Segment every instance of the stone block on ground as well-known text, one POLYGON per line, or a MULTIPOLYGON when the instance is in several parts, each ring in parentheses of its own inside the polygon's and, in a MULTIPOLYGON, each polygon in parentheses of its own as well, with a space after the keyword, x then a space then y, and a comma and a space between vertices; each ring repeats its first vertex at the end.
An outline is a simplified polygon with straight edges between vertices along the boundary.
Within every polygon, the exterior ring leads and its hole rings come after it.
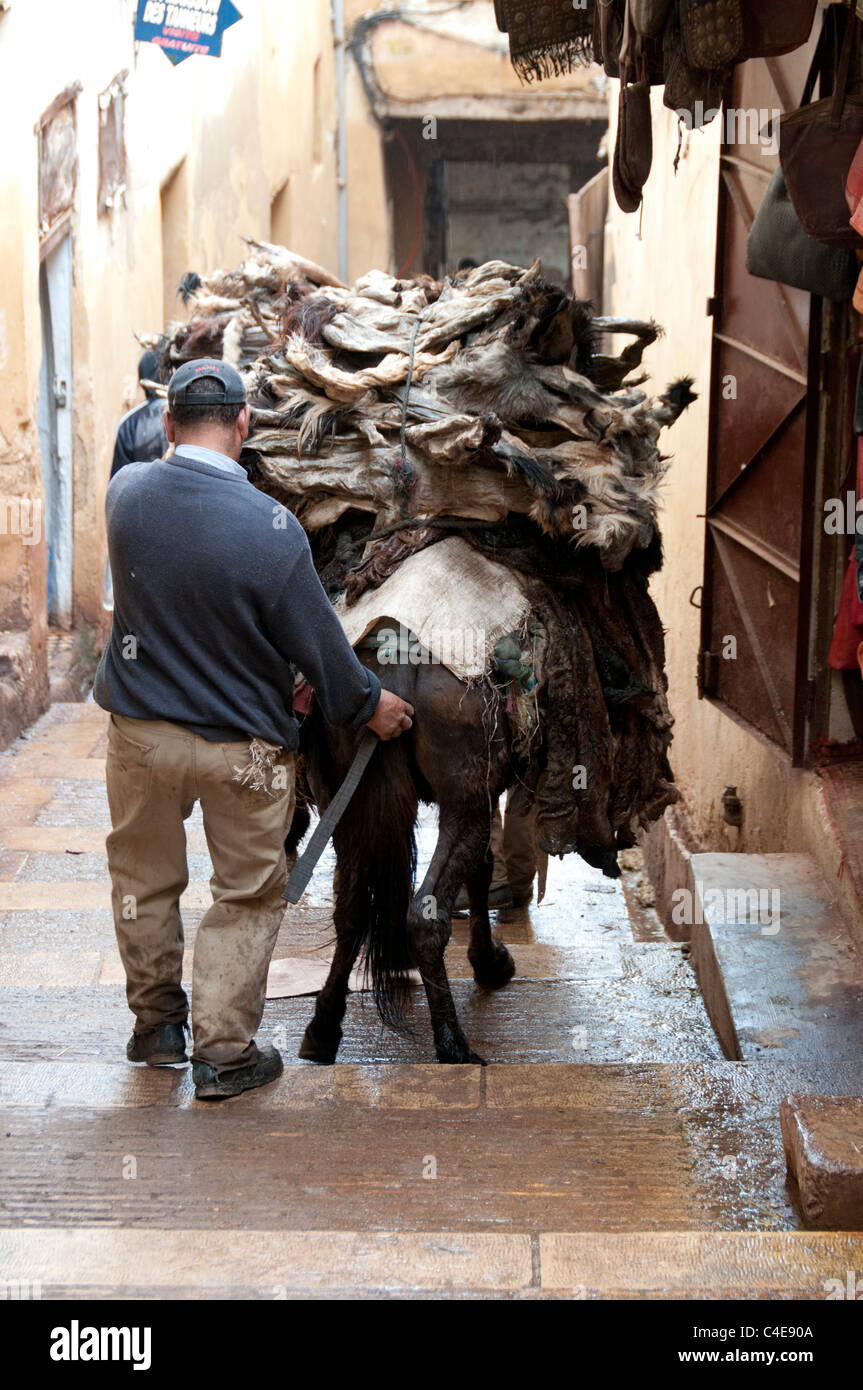
POLYGON ((802 1214, 807 1225, 823 1229, 846 1230, 863 1230, 863 1097, 831 1097, 791 1094, 782 1103, 780 1115, 788 1172, 797 1184, 802 1214))

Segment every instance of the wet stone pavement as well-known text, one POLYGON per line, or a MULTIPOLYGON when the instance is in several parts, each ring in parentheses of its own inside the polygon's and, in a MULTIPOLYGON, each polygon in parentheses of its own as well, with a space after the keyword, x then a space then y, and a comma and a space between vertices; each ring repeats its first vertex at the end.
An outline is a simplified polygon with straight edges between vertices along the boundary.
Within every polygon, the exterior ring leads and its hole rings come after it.
MULTIPOLYGON (((490 1067, 439 1067, 434 1060, 425 995, 417 988, 410 1036, 383 1031, 367 994, 351 994, 338 1064, 326 1069, 298 1061, 296 1050, 314 1004, 311 997, 268 1000, 259 1042, 277 1042, 287 1067, 278 1084, 214 1107, 195 1101, 188 1067, 155 1071, 127 1064, 124 1049, 131 1028, 111 918, 103 839, 109 824, 104 785, 106 718, 93 704, 57 705, 0 759, 0 1278, 39 1282, 50 1297, 519 1297, 823 1297, 823 1281, 863 1265, 861 1237, 801 1232, 786 1187, 777 1109, 786 1090, 818 1082, 766 1061, 756 1069, 723 1060, 685 951, 665 937, 635 872, 612 884, 574 858, 551 862, 545 901, 499 916, 497 929, 515 956, 517 976, 502 992, 478 990, 467 965, 467 921, 456 920, 447 964, 465 1032, 490 1067)), ((326 961, 332 948, 330 855, 325 856, 300 907, 288 908, 274 957, 326 961)), ((209 862, 198 812, 189 826, 190 885, 183 899, 189 977, 196 925, 208 903, 209 862)), ((431 856, 435 815, 426 812, 420 830, 420 862, 431 856)))

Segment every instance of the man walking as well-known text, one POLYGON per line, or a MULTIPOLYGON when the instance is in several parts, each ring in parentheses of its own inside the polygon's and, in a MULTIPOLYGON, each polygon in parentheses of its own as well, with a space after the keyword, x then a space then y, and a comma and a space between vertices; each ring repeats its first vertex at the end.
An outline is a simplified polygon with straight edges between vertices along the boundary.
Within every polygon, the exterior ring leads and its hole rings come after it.
MULTIPOLYGON (((138 361, 138 379, 146 397, 145 401, 132 409, 122 419, 118 427, 111 470, 111 479, 123 467, 131 463, 152 461, 163 457, 168 447, 164 421, 164 405, 154 388, 147 383, 157 380, 158 360, 156 352, 148 349, 138 361)), ((113 590, 110 562, 106 559, 103 592, 103 608, 108 612, 113 612, 113 590)))
POLYGON ((188 882, 184 823, 199 800, 213 868, 213 903, 197 929, 192 990, 193 1072, 197 1097, 217 1100, 274 1080, 283 1070, 275 1047, 258 1048, 254 1039, 264 1008, 267 972, 284 909, 285 837, 294 810, 294 764, 298 727, 291 710, 295 665, 310 680, 327 720, 338 725, 369 726, 384 740, 410 729, 413 708, 387 691, 356 658, 316 575, 304 531, 292 515, 252 486, 238 461, 251 419, 241 376, 226 363, 208 359, 187 364, 176 371, 168 390, 167 437, 177 448, 172 458, 121 469, 108 487, 107 505, 109 551, 115 590, 113 631, 96 676, 95 699, 111 713, 106 784, 113 827, 107 845, 116 933, 127 977, 127 999, 137 1021, 126 1052, 130 1060, 157 1066, 187 1061, 184 1033, 189 1007, 181 982, 184 939, 178 901, 188 882))
POLYGON ((164 421, 164 406, 157 392, 149 383, 157 379, 158 359, 154 350, 147 350, 140 359, 138 367, 138 378, 146 397, 145 401, 128 412, 121 421, 117 431, 111 474, 112 479, 122 467, 130 463, 152 461, 161 458, 167 450, 167 440, 164 421))

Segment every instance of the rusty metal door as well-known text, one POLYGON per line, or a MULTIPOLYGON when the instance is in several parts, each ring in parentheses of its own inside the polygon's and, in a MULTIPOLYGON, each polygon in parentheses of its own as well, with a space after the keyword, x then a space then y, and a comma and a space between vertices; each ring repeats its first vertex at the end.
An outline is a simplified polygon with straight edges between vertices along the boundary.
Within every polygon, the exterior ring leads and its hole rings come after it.
POLYGON ((811 557, 811 522, 817 417, 813 366, 820 302, 803 292, 747 275, 745 263, 749 228, 778 162, 778 149, 765 133, 774 112, 791 109, 799 103, 815 40, 806 48, 779 60, 751 61, 736 69, 732 95, 726 105, 719 209, 716 296, 709 307, 714 317, 705 566, 698 691, 787 751, 797 763, 803 759, 809 693, 807 671, 811 557))

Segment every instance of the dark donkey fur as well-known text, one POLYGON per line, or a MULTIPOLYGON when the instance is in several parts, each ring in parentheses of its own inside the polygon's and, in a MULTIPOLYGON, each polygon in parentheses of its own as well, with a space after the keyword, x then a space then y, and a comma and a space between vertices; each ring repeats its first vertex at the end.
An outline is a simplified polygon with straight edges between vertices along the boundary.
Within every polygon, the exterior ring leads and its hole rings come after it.
MULTIPOLYGON (((362 782, 334 832, 338 877, 334 916, 337 939, 334 961, 301 1045, 300 1056, 320 1063, 333 1063, 341 1040, 349 976, 359 953, 365 954, 379 1011, 385 1024, 403 1030, 412 966, 420 971, 428 999, 438 1061, 450 1063, 480 1063, 484 1060, 472 1051, 459 1023, 444 963, 444 952, 451 935, 451 905, 461 885, 466 883, 470 901, 470 961, 477 984, 495 989, 511 980, 515 965, 506 947, 492 935, 487 905, 492 868, 488 847, 492 809, 516 775, 504 700, 490 683, 468 687, 440 665, 378 667, 375 652, 357 652, 383 678, 385 686, 413 704, 417 715, 411 732, 376 749, 362 782), (429 869, 417 891, 412 892, 416 864, 415 823, 420 801, 439 805, 439 836, 429 869)), ((303 728, 304 767, 315 803, 323 810, 347 774, 360 735, 328 725, 316 707, 303 728)), ((287 843, 291 852, 309 824, 307 813, 300 810, 287 843)))

